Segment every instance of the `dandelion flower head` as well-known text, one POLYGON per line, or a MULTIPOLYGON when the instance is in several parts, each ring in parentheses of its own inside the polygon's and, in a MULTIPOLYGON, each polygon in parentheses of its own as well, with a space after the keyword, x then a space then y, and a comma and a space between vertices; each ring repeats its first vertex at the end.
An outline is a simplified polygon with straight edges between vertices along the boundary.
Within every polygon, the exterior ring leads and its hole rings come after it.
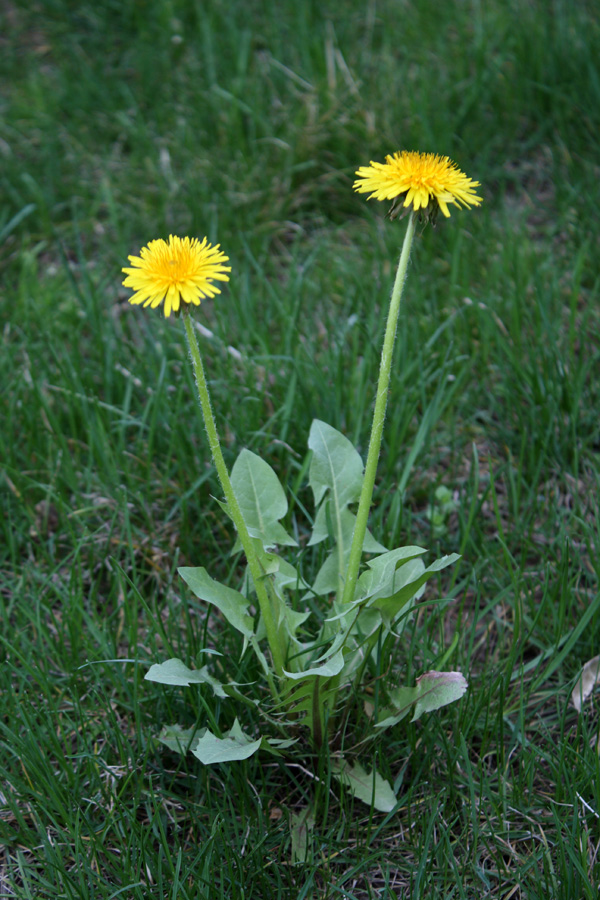
POLYGON ((481 184, 469 178, 446 156, 402 150, 387 156, 385 163, 371 162, 369 166, 360 167, 355 174, 359 177, 354 184, 354 190, 360 193, 371 192, 368 199, 395 200, 389 215, 393 217, 401 205, 408 210, 411 206, 416 213, 420 211, 427 217, 434 216, 439 208, 445 217, 449 217, 448 203, 466 206, 480 206, 481 199, 474 191, 481 184))
POLYGON ((156 308, 164 301, 164 315, 169 318, 171 311, 179 312, 181 303, 200 305, 201 298, 213 297, 221 291, 212 281, 228 281, 231 268, 224 265, 229 259, 219 249, 220 245, 212 246, 205 237, 201 242, 196 238, 170 236, 168 242, 162 239, 150 241, 147 246, 142 248, 139 257, 128 256, 132 268, 122 268, 127 277, 122 284, 136 291, 128 302, 156 308))

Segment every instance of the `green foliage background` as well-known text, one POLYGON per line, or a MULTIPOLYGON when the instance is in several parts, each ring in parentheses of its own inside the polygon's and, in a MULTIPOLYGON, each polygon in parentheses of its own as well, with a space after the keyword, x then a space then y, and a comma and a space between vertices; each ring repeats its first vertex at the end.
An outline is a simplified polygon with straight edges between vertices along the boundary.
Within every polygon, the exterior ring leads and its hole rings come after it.
MULTIPOLYGON (((22 897, 208 897, 597 898, 599 785, 595 705, 578 717, 567 701, 581 664, 598 652, 598 171, 600 120, 600 29, 594 3, 562 0, 321 2, 48 2, 3 5, 0 15, 0 175, 2 543, 0 561, 3 714, 0 763, 0 826, 4 839, 0 894, 22 897), (219 299, 200 308, 212 392, 230 464, 243 445, 261 454, 295 490, 287 526, 303 538, 306 436, 315 416, 340 429, 365 452, 383 321, 403 227, 384 220, 384 207, 351 192, 355 168, 403 147, 447 154, 483 186, 484 205, 425 231, 417 243, 407 285, 372 532, 390 547, 409 542, 464 555, 456 580, 442 579, 430 598, 453 593, 451 611, 419 620, 397 659, 404 681, 435 664, 457 624, 461 635, 451 663, 468 675, 472 688, 458 706, 392 733, 377 764, 405 798, 396 814, 382 818, 338 793, 325 761, 315 771, 273 766, 203 769, 161 751, 153 739, 159 721, 191 724, 203 714, 197 690, 171 691, 141 681, 146 666, 174 651, 193 666, 204 643, 219 641, 237 666, 237 642, 217 618, 200 616, 174 573, 178 565, 207 565, 214 577, 226 576, 231 535, 214 499, 218 490, 195 409, 192 381, 179 324, 127 305, 119 269, 146 241, 172 233, 206 235, 231 256, 232 281, 219 299), (315 793, 321 820, 304 867, 289 867, 289 815, 315 793), (434 535, 429 512, 439 485, 448 487, 458 504, 434 535), (141 665, 98 663, 115 658, 140 660, 141 665)), ((252 677, 241 662, 236 681, 252 677)))

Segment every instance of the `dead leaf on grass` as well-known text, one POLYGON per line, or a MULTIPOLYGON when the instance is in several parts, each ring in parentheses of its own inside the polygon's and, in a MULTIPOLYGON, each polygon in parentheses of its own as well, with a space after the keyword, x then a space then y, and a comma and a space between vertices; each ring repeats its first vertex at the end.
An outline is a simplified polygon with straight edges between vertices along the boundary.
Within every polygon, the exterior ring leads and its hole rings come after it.
POLYGON ((591 659, 584 665, 580 676, 575 686, 571 696, 571 701, 576 710, 580 713, 583 704, 591 694, 594 688, 600 681, 600 654, 591 659))

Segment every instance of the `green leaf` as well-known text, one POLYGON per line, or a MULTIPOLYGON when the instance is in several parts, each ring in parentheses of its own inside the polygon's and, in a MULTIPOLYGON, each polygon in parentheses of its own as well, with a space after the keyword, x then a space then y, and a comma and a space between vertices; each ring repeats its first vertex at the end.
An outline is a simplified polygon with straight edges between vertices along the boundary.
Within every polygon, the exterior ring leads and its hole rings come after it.
POLYGON ((424 570, 420 560, 411 561, 399 568, 396 572, 394 582, 395 593, 387 597, 376 597, 368 601, 368 608, 375 608, 379 610, 385 623, 391 628, 396 617, 405 605, 414 598, 432 574, 445 568, 460 558, 459 554, 454 553, 437 560, 424 570), (398 582, 403 586, 397 589, 398 582))
POLYGON ((377 594, 389 596, 394 592, 394 582, 397 570, 406 563, 426 553, 426 549, 416 546, 407 546, 386 552, 367 562, 368 569, 363 572, 358 582, 357 597, 366 599, 377 594))
POLYGON ((289 678, 293 680, 298 680, 306 678, 310 676, 325 677, 331 677, 337 675, 342 669, 344 665, 344 656, 341 650, 332 656, 324 664, 296 673, 291 673, 284 670, 284 674, 289 678))
POLYGON ((145 675, 145 680, 168 685, 181 686, 189 686, 193 684, 207 684, 211 686, 215 695, 224 699, 228 696, 220 682, 210 675, 206 666, 198 670, 189 669, 179 658, 172 658, 162 663, 152 665, 145 675))
MULTIPOLYGON (((333 531, 334 522, 330 512, 332 501, 328 498, 322 503, 317 512, 308 546, 314 545, 329 537, 339 541, 341 535, 342 544, 349 549, 352 539, 357 516, 346 507, 341 509, 337 522, 338 528, 337 532, 333 531)), ((368 530, 363 543, 363 551, 369 553, 384 553, 387 549, 375 539, 368 530)))
POLYGON ((173 751, 184 755, 190 748, 196 734, 198 734, 198 729, 195 727, 183 729, 179 724, 168 726, 164 726, 159 734, 157 739, 163 744, 173 751))
POLYGON ((274 553, 263 551, 258 555, 267 573, 274 576, 274 582, 283 588, 289 588, 295 591, 308 585, 302 578, 295 567, 282 557, 274 553))
POLYGON ((278 625, 285 622, 288 634, 294 637, 297 630, 311 615, 311 610, 297 611, 290 607, 286 599, 284 592, 288 589, 297 594, 300 588, 304 589, 308 586, 301 578, 295 567, 276 554, 268 553, 263 550, 259 554, 259 558, 271 578, 272 585, 276 595, 280 602, 277 613, 278 625))
POLYGON ((248 639, 254 634, 254 619, 248 614, 249 602, 241 593, 212 579, 203 567, 180 567, 178 572, 196 596, 200 599, 218 608, 229 623, 248 639))
MULTIPOLYGON (((295 567, 276 554, 267 552, 259 542, 255 541, 257 555, 260 563, 268 577, 267 589, 273 603, 273 611, 278 629, 282 625, 285 631, 292 639, 296 640, 296 632, 311 615, 311 610, 297 611, 292 608, 286 595, 286 591, 291 589, 296 595, 299 589, 305 589, 308 585, 301 578, 295 567)), ((266 635, 264 622, 260 618, 255 635, 261 641, 266 635)))
POLYGON ((288 508, 286 496, 277 476, 271 466, 251 451, 244 449, 238 456, 231 473, 231 482, 245 522, 251 536, 260 539, 265 547, 280 545, 297 546, 295 539, 288 534, 278 520, 286 515, 288 508))
POLYGON ((325 635, 321 632, 316 643, 315 650, 320 646, 326 647, 323 652, 319 657, 312 660, 313 664, 317 664, 327 659, 332 659, 344 645, 347 640, 347 630, 342 627, 333 637, 329 644, 325 639, 325 635))
MULTIPOLYGON (((308 546, 315 545, 328 538, 338 539, 333 527, 334 523, 331 512, 332 500, 328 498, 321 503, 316 514, 308 546)), ((339 527, 344 545, 350 545, 352 538, 357 517, 345 506, 340 512, 339 527)), ((387 549, 375 539, 371 533, 367 530, 363 544, 363 550, 367 553, 384 553, 387 549)))
POLYGON ((351 630, 351 632, 355 640, 362 644, 362 642, 374 634, 376 630, 382 626, 382 617, 378 610, 372 609, 367 609, 363 608, 360 612, 351 630))
POLYGON ((460 672, 442 672, 430 671, 419 677, 414 687, 400 687, 390 692, 390 700, 397 714, 387 717, 377 723, 376 727, 383 729, 393 726, 406 716, 411 706, 415 703, 415 710, 411 721, 417 721, 423 713, 436 710, 461 698, 468 687, 468 683, 460 672))
POLYGON ((364 608, 370 610, 376 610, 389 630, 394 626, 398 635, 402 633, 408 621, 409 614, 413 608, 417 599, 421 597, 425 589, 424 585, 428 577, 425 573, 425 567, 421 559, 417 558, 409 561, 394 573, 392 581, 386 589, 382 588, 373 595, 366 603, 364 608))
POLYGON ((299 738, 284 738, 280 739, 274 738, 268 738, 262 737, 261 749, 265 750, 276 756, 281 757, 283 756, 282 750, 288 749, 299 741, 299 738))
POLYGON ((315 505, 319 505, 327 490, 331 491, 334 509, 332 514, 337 515, 344 506, 359 499, 363 476, 363 463, 358 453, 348 439, 334 428, 319 420, 313 420, 310 431, 308 445, 313 452, 309 472, 309 482, 315 496, 315 505))
POLYGON ((394 714, 391 709, 386 709, 381 711, 382 714, 392 713, 392 714, 386 716, 375 724, 375 727, 382 730, 395 726, 403 719, 407 716, 413 701, 408 704, 406 709, 403 709, 400 713, 394 714))
POLYGON ((318 508, 315 517, 312 528, 311 536, 307 546, 313 546, 332 536, 331 534, 330 521, 331 514, 330 511, 330 504, 329 500, 324 500, 318 508))
POLYGON ((232 728, 222 738, 218 738, 207 729, 192 750, 193 754, 205 765, 209 765, 226 762, 243 760, 248 758, 258 751, 262 742, 262 738, 253 741, 250 737, 243 733, 237 719, 236 719, 232 728))
POLYGON ((461 698, 467 689, 468 683, 462 674, 458 672, 441 672, 431 671, 424 674, 417 679, 416 686, 419 693, 412 721, 416 721, 425 712, 434 711, 461 698))
POLYGON ((289 606, 281 604, 279 611, 278 626, 285 623, 286 631, 291 637, 295 637, 297 631, 311 615, 311 610, 302 612, 293 610, 289 606))
MULTIPOLYGON (((356 517, 349 509, 345 508, 340 511, 337 523, 339 529, 336 534, 326 535, 332 537, 338 545, 330 553, 318 572, 311 590, 318 595, 323 596, 337 591, 339 586, 339 578, 340 556, 345 572, 349 556, 356 518, 356 517)), ((363 545, 363 551, 370 553, 384 553, 387 549, 374 539, 372 535, 367 531, 363 545)), ((330 501, 326 500, 321 506, 317 515, 309 545, 318 542, 314 537, 316 528, 320 528, 319 517, 321 510, 330 506, 330 501)), ((318 541, 322 540, 320 530, 317 533, 318 541)))
MULTIPOLYGON (((349 504, 359 500, 363 479, 364 468, 360 456, 347 438, 335 429, 320 420, 313 420, 309 437, 309 447, 312 451, 309 473, 309 480, 318 508, 309 545, 315 545, 330 536, 336 545, 319 571, 312 590, 319 596, 335 592, 339 598, 343 589, 343 578, 349 555, 356 518, 347 508, 349 504)), ((375 540, 371 534, 367 533, 362 547, 366 552, 381 553, 386 549, 375 540)))
POLYGON ((397 799, 392 787, 387 780, 383 779, 375 770, 369 775, 359 763, 352 765, 341 759, 340 763, 332 763, 332 773, 337 780, 351 791, 353 795, 366 804, 382 812, 390 812, 396 807, 397 799))
POLYGON ((315 818, 313 810, 309 807, 307 807, 292 815, 290 821, 291 849, 291 861, 292 865, 305 863, 307 859, 309 844, 315 825, 315 818))
MULTIPOLYGON (((287 712, 293 711, 294 715, 307 712, 309 719, 308 723, 311 728, 314 723, 315 682, 318 676, 309 676, 302 680, 291 681, 282 688, 282 698, 279 705, 285 708, 287 712)), ((318 690, 318 700, 321 710, 335 702, 338 686, 338 679, 334 677, 330 679, 324 679, 318 690)))
POLYGON ((311 596, 313 593, 319 596, 324 596, 337 591, 339 584, 339 559, 336 551, 334 549, 326 558, 319 570, 311 589, 306 596, 311 596))

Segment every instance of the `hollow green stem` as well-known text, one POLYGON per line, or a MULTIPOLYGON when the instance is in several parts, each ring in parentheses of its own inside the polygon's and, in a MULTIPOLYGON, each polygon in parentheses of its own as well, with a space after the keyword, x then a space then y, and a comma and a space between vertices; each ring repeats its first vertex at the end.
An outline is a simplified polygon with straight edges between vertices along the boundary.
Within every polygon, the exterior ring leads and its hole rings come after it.
POLYGON ((186 335, 192 361, 201 409, 211 454, 230 514, 244 550, 256 592, 261 614, 264 624, 276 674, 283 675, 284 659, 270 599, 263 580, 264 574, 242 515, 225 463, 211 406, 209 393, 198 343, 189 313, 184 309, 184 320, 186 335))
POLYGON ((400 305, 415 228, 415 215, 411 212, 402 248, 391 298, 381 358, 379 375, 368 454, 346 574, 342 602, 347 604, 353 600, 360 564, 379 458, 386 410, 390 376, 400 305))

